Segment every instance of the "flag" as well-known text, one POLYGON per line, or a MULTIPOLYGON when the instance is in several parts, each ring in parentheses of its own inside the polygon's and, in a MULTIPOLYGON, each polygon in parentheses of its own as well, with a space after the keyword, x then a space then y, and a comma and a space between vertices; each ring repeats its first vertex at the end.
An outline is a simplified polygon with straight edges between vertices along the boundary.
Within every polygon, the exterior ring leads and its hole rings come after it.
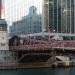
POLYGON ((2 7, 2 0, 0 0, 0 19, 1 19, 2 7))
POLYGON ((4 0, 0 0, 0 18, 1 20, 3 16, 4 18, 4 0))

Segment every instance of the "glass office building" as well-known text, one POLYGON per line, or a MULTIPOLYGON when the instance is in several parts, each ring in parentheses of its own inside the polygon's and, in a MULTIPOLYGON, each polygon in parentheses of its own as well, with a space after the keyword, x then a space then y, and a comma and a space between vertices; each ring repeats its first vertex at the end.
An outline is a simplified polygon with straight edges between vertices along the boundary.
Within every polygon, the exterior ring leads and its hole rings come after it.
POLYGON ((42 0, 9 0, 7 1, 5 0, 5 17, 7 21, 9 27, 8 30, 9 28, 9 33, 12 35, 16 35, 25 34, 23 35, 27 34, 38 33, 42 31, 42 0))
MULTIPOLYGON (((75 5, 73 4, 75 4, 75 0, 44 0, 48 2, 47 5, 48 3, 48 11, 47 9, 48 13, 48 17, 47 15, 48 23, 46 27, 48 27, 45 29, 52 28, 50 29, 55 30, 56 33, 74 33, 75 32, 75 28, 74 21, 75 13, 74 15, 75 9, 74 11, 75 7, 74 9, 75 5)), ((44 13, 44 15, 45 15, 45 14, 44 13)))
POLYGON ((10 26, 9 31, 10 29, 9 33, 10 31, 10 36, 17 35, 19 35, 24 34, 22 35, 29 34, 38 33, 42 31, 41 26, 42 28, 42 15, 41 14, 37 14, 37 8, 35 6, 31 6, 29 9, 29 11, 28 15, 27 15, 23 17, 22 18, 21 20, 13 22, 14 23, 10 26))

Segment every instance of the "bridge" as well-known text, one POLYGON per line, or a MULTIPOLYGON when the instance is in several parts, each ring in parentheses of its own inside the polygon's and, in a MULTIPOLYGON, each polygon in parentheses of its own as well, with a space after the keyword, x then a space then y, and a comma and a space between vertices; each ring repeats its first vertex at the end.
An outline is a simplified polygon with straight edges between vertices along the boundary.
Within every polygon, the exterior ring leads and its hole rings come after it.
POLYGON ((10 46, 10 50, 12 51, 16 51, 17 52, 19 57, 17 58, 19 58, 19 62, 23 62, 21 61, 25 62, 32 61, 32 60, 36 61, 39 60, 45 62, 52 62, 53 64, 53 60, 54 62, 56 57, 54 56, 62 54, 61 55, 71 56, 69 55, 74 55, 75 57, 75 41, 73 40, 55 40, 49 39, 51 40, 36 40, 31 44, 32 43, 24 45, 22 44, 23 45, 14 46, 10 46))
POLYGON ((33 44, 27 44, 27 45, 10 46, 10 50, 18 50, 19 51, 19 50, 41 50, 42 49, 42 50, 45 50, 45 49, 60 49, 60 50, 72 50, 72 51, 75 51, 75 40, 49 40, 50 41, 36 40, 36 41, 35 40, 33 44), (36 42, 36 43, 35 43, 36 42))

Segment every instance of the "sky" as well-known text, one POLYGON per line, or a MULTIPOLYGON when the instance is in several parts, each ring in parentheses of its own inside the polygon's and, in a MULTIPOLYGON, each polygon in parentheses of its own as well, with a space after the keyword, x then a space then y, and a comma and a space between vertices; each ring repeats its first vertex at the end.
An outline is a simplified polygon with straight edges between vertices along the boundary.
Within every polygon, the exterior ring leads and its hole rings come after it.
POLYGON ((37 8, 38 15, 40 13, 42 13, 42 0, 3 0, 3 9, 4 7, 3 13, 4 11, 3 18, 4 16, 10 26, 14 20, 15 21, 19 20, 24 16, 28 14, 29 8, 31 6, 36 6, 37 8))

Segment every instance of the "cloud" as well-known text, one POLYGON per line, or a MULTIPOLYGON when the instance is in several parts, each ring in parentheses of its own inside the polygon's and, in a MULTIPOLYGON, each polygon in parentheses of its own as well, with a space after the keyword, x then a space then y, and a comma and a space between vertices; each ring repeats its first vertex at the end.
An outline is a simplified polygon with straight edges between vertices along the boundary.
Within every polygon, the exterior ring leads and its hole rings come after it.
POLYGON ((34 5, 35 6, 36 6, 38 10, 37 11, 38 13, 42 13, 42 0, 5 0, 5 17, 8 22, 8 24, 10 24, 14 21, 18 21, 16 20, 22 19, 20 18, 28 14, 29 7, 34 5))

